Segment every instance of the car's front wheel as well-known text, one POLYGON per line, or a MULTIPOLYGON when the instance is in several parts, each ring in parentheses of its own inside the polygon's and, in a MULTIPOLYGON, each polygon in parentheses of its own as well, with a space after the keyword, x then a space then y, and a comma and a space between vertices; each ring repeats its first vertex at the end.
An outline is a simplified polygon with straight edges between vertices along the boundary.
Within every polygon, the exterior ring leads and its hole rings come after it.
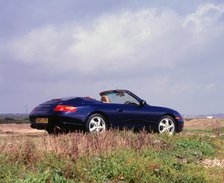
POLYGON ((105 117, 100 114, 96 113, 91 115, 90 115, 87 120, 85 125, 86 127, 86 131, 91 133, 96 132, 103 132, 107 130, 107 123, 105 117))
POLYGON ((175 133, 176 129, 175 120, 170 116, 165 116, 161 118, 158 125, 158 132, 161 133, 167 133, 171 135, 175 133))

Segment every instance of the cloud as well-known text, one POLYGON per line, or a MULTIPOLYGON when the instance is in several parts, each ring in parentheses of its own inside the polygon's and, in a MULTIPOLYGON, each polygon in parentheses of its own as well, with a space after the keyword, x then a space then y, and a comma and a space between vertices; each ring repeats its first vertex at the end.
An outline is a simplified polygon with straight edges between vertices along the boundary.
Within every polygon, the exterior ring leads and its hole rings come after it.
POLYGON ((211 4, 206 4, 202 6, 199 7, 196 12, 189 14, 186 18, 184 24, 184 26, 190 24, 190 26, 196 26, 193 28, 196 28, 197 32, 201 32, 201 31, 205 30, 206 27, 210 27, 213 25, 218 26, 215 24, 219 23, 220 18, 223 18, 224 9, 224 5, 223 4, 219 5, 215 5, 210 3, 211 4))
MULTIPOLYGON (((215 91, 222 81, 218 79, 223 76, 221 69, 224 67, 223 61, 224 57, 223 53, 224 43, 224 4, 213 4, 203 4, 194 11, 187 14, 181 14, 174 10, 169 8, 157 8, 145 7, 137 10, 129 9, 122 9, 122 10, 100 15, 88 23, 81 23, 67 22, 63 24, 52 24, 42 27, 36 27, 20 36, 11 38, 7 43, 5 47, 0 49, 0 54, 16 65, 33 70, 29 72, 22 70, 16 74, 22 80, 28 77, 34 82, 41 80, 37 85, 41 88, 41 82, 45 80, 43 84, 46 88, 49 83, 53 91, 60 92, 64 88, 70 88, 72 90, 71 84, 76 82, 79 87, 89 90, 93 87, 100 88, 114 88, 119 87, 132 89, 139 88, 140 93, 144 96, 160 97, 159 102, 165 101, 169 102, 177 97, 182 100, 185 97, 194 96, 195 93, 203 91, 204 98, 216 93, 215 91), (216 72, 209 73, 211 69, 216 70, 216 72)), ((8 74, 3 72, 0 76, 7 78, 8 74)), ((0 55, 0 63, 4 63, 3 59, 0 55)))
MULTIPOLYGON (((164 35, 165 31, 173 28, 168 26, 166 29, 160 29, 169 22, 176 22, 177 17, 174 12, 164 12, 157 16, 157 12, 152 9, 140 11, 134 12, 130 11, 126 11, 116 15, 106 15, 97 19, 91 24, 87 26, 67 25, 61 28, 51 25, 31 31, 23 37, 15 40, 8 46, 12 49, 15 56, 19 61, 28 62, 37 62, 40 64, 48 64, 51 66, 57 64, 59 69, 64 69, 66 70, 73 69, 85 72, 100 70, 113 71, 118 69, 119 70, 129 67, 136 67, 136 59, 141 64, 145 64, 146 57, 148 58, 147 63, 151 65, 151 67, 156 67, 162 63, 153 61, 157 51, 152 51, 155 47, 156 42, 164 35)), ((164 64, 169 65, 171 60, 159 57, 164 64)))
POLYGON ((186 16, 180 15, 169 9, 162 11, 155 9, 147 8, 135 11, 126 10, 116 14, 103 15, 88 25, 77 25, 73 24, 56 26, 57 25, 51 25, 33 30, 22 37, 14 40, 9 44, 9 49, 18 61, 23 62, 38 62, 38 64, 48 65, 56 69, 71 70, 77 70, 82 72, 113 71, 120 71, 124 69, 133 69, 140 65, 148 67, 148 69, 175 67, 188 52, 188 50, 198 50, 197 46, 209 47, 209 37, 214 36, 213 31, 219 32, 218 37, 221 36, 223 29, 223 24, 220 25, 219 19, 223 14, 223 5, 206 4, 200 7, 193 13, 186 16))

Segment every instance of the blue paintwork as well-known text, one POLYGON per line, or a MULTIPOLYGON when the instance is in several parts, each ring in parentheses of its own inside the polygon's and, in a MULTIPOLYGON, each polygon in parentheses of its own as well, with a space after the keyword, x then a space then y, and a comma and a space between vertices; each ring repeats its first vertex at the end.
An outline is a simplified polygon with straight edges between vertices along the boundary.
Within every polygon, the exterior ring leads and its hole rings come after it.
MULTIPOLYGON (((163 107, 151 106, 147 104, 141 106, 123 104, 105 103, 90 98, 84 97, 76 97, 74 98, 54 99, 41 104, 34 109, 30 114, 31 127, 39 129, 45 129, 49 125, 56 125, 60 126, 64 128, 73 128, 75 129, 79 127, 83 128, 88 116, 94 113, 99 113, 104 115, 110 127, 119 128, 124 128, 122 127, 131 128, 157 128, 158 123, 161 118, 166 115, 169 115, 175 119, 177 127, 176 131, 178 132, 182 131, 183 126, 184 122, 180 114, 175 110, 163 107), (58 104, 62 105, 66 105, 78 107, 76 112, 55 112, 54 109, 58 104), (40 117, 45 118, 43 117, 49 118, 49 124, 36 124, 34 119, 40 117), (176 121, 175 117, 180 117, 180 119, 176 121)), ((141 99, 131 92, 126 90, 121 90, 126 92, 135 98, 141 103, 142 99, 141 99)), ((102 91, 101 95, 105 93, 102 91)))

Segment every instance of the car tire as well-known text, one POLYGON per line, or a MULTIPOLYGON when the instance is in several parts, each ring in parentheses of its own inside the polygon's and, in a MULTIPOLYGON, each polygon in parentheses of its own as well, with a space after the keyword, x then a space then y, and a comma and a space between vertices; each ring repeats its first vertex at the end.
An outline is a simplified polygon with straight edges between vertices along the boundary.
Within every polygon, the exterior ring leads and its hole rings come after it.
POLYGON ((168 133, 169 135, 173 135, 176 131, 176 123, 174 119, 175 118, 173 118, 170 116, 163 116, 159 121, 157 129, 159 133, 168 133))
POLYGON ((100 133, 106 131, 108 128, 107 122, 104 116, 100 114, 96 113, 92 114, 91 114, 86 121, 85 126, 85 127, 86 132, 95 133, 93 132, 97 133, 100 133))
POLYGON ((49 126, 46 128, 46 132, 47 131, 49 135, 56 135, 61 134, 66 132, 59 127, 57 126, 49 126))

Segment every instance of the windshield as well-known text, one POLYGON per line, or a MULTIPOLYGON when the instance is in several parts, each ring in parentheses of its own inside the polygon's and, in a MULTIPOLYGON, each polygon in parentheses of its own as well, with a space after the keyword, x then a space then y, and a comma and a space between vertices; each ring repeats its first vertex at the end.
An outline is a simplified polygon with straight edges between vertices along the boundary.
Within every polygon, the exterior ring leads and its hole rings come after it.
POLYGON ((128 104, 139 105, 138 99, 137 101, 134 97, 133 97, 127 93, 125 92, 109 92, 111 93, 107 93, 103 94, 106 95, 109 99, 110 103, 123 104, 128 104))

